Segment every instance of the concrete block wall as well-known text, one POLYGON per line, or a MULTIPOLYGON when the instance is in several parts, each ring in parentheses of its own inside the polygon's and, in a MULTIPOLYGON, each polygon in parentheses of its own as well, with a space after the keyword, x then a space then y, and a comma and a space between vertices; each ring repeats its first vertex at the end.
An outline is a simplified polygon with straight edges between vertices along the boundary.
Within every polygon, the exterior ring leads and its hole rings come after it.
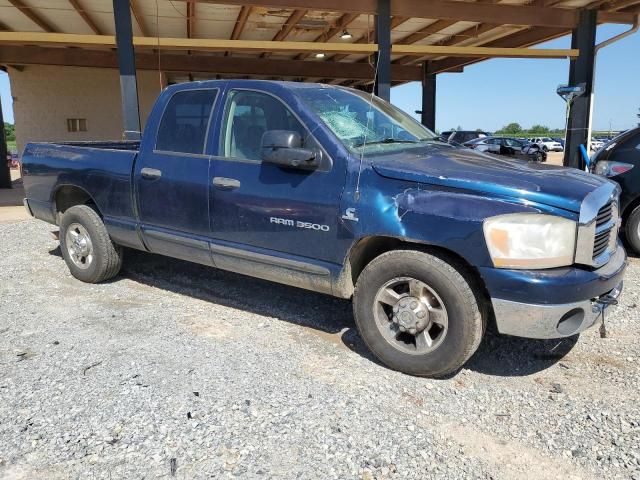
MULTIPOLYGON (((48 66, 27 66, 22 70, 9 68, 16 132, 17 149, 21 153, 26 143, 32 141, 116 140, 122 139, 122 118, 119 77, 118 69, 48 66), (67 118, 85 118, 87 122, 87 132, 68 132, 67 125, 67 118)), ((143 126, 160 90, 159 72, 147 71, 138 71, 138 85, 141 120, 143 126)))

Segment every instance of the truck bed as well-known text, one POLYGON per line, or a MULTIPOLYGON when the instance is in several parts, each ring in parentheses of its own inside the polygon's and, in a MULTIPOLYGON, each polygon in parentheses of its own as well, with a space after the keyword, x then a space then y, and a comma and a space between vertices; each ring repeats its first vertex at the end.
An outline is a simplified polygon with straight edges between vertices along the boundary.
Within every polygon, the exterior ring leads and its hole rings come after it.
POLYGON ((105 223, 126 224, 132 230, 135 220, 132 199, 132 170, 140 145, 139 141, 85 141, 73 142, 30 143, 26 146, 22 159, 23 180, 30 207, 35 217, 52 223, 56 221, 56 204, 60 194, 68 194, 71 188, 85 192, 96 205, 103 216, 105 223))

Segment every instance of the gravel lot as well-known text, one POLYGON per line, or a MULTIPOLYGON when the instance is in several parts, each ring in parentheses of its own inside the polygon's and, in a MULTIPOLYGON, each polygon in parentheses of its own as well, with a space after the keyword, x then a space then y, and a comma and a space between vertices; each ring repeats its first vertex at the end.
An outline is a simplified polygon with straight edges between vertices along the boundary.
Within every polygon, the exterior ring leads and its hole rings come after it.
POLYGON ((623 478, 640 480, 640 306, 640 260, 632 259, 620 308, 608 317, 609 338, 600 339, 596 329, 577 340, 541 342, 494 336, 487 337, 479 351, 459 374, 447 380, 417 379, 388 370, 371 359, 356 334, 348 302, 153 255, 130 253, 121 276, 106 284, 86 285, 71 278, 46 224, 31 220, 0 225, 0 478, 314 478, 481 478, 492 479, 623 478))

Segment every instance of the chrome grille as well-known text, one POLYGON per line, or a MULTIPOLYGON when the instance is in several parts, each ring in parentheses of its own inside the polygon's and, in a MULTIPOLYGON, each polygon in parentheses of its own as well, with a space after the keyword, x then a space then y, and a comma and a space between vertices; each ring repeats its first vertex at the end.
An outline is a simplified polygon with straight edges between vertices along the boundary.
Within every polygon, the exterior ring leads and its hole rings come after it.
POLYGON ((580 211, 577 236, 575 261, 577 263, 598 268, 606 264, 617 248, 618 242, 617 238, 619 223, 618 197, 620 192, 619 187, 611 183, 606 183, 593 191, 583 200, 580 211))
POLYGON ((612 227, 606 230, 596 234, 594 240, 594 246, 593 253, 592 257, 594 260, 606 251, 608 246, 609 246, 612 227))
POLYGON ((594 243, 592 259, 595 260, 606 251, 610 243, 612 231, 614 226, 611 222, 615 208, 614 207, 614 202, 610 201, 598 210, 596 217, 596 232, 594 238, 594 243))
POLYGON ((609 202, 600 209, 597 214, 596 221, 596 228, 598 228, 610 221, 612 216, 613 202, 609 202))

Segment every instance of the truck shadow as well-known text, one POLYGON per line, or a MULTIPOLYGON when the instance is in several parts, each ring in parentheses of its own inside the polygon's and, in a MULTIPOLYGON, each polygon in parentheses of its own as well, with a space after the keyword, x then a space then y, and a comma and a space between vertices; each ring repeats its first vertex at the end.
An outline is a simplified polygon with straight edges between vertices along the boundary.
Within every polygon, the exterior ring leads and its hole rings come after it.
MULTIPOLYGON (((341 345, 377 364, 382 365, 369 351, 357 332, 353 317, 350 301, 217 269, 189 262, 133 250, 126 250, 123 271, 112 282, 124 277, 142 284, 205 301, 274 318, 307 328, 310 333, 315 333, 323 340, 341 345)), ((548 341, 532 340, 505 336, 489 331, 477 352, 464 367, 483 374, 499 376, 520 376, 529 375, 548 368, 563 358, 576 345, 577 337, 548 341)), ((59 246, 48 253, 61 257, 59 246)))

